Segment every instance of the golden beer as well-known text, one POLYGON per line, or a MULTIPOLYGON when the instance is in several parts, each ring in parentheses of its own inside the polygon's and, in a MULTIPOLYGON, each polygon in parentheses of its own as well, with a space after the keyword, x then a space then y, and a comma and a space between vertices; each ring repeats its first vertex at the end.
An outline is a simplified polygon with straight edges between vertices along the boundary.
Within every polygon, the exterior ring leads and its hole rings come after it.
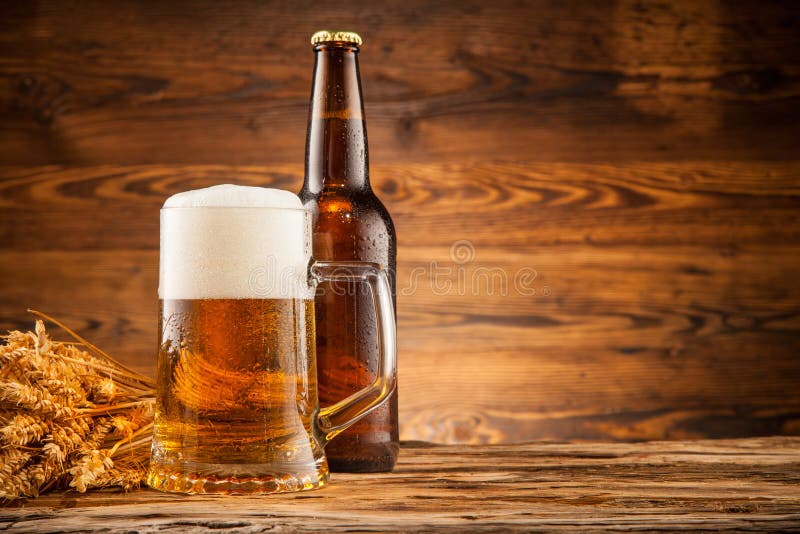
POLYGON ((259 490, 288 491, 318 487, 324 483, 327 467, 322 449, 314 436, 313 417, 317 402, 313 300, 300 299, 199 299, 195 300, 162 300, 160 304, 161 331, 158 377, 159 388, 154 439, 155 460, 162 469, 148 483, 154 487, 179 491, 214 491, 218 485, 225 493, 232 477, 239 491, 248 492, 248 478, 257 478, 259 490), (264 465, 272 466, 275 481, 265 481, 264 465), (203 472, 202 479, 185 472, 187 464, 192 466, 191 472, 203 472))

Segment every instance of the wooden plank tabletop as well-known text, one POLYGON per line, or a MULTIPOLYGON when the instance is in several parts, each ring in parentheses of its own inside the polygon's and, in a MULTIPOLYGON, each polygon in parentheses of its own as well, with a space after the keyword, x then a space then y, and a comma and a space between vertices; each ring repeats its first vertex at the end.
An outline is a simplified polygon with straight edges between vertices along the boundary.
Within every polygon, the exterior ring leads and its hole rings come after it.
POLYGON ((83 532, 93 530, 120 532, 161 530, 202 532, 213 531, 242 532, 310 530, 343 531, 466 529, 471 531, 502 530, 722 530, 800 530, 800 438, 767 438, 718 441, 653 442, 633 444, 585 443, 539 443, 487 446, 439 446, 416 442, 405 443, 397 469, 391 474, 359 475, 335 474, 330 487, 312 492, 255 497, 233 496, 181 496, 141 490, 126 495, 105 490, 83 495, 69 492, 45 495, 37 500, 18 502, 0 510, 0 530, 7 532, 83 532))

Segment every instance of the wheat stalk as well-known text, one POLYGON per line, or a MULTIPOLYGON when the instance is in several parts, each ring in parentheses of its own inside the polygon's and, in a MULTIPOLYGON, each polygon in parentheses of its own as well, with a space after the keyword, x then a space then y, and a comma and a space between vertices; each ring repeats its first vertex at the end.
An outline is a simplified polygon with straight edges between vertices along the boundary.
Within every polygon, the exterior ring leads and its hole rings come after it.
POLYGON ((6 342, 0 346, 0 499, 34 497, 49 489, 72 488, 82 492, 92 488, 118 486, 126 490, 139 486, 143 481, 149 456, 155 398, 153 380, 123 365, 52 317, 34 310, 28 310, 37 317, 34 332, 13 331, 2 337, 6 342), (73 342, 52 341, 48 336, 42 318, 59 326, 72 336, 73 342))

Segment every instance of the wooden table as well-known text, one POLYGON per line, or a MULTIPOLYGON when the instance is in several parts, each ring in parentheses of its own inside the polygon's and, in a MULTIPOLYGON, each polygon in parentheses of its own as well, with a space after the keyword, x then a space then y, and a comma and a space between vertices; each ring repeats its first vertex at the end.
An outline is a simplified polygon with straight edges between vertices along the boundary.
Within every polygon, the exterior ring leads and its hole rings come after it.
POLYGON ((315 492, 255 497, 229 496, 181 496, 141 490, 127 495, 106 491, 87 494, 65 493, 51 494, 0 510, 0 530, 7 532, 74 532, 101 529, 112 532, 159 530, 205 532, 239 532, 312 530, 340 531, 460 529, 473 531, 502 530, 703 530, 800 530, 800 438, 767 438, 723 441, 654 442, 635 444, 583 443, 537 443, 496 446, 439 446, 416 442, 405 443, 397 470, 391 474, 361 475, 334 474, 332 486, 315 492))

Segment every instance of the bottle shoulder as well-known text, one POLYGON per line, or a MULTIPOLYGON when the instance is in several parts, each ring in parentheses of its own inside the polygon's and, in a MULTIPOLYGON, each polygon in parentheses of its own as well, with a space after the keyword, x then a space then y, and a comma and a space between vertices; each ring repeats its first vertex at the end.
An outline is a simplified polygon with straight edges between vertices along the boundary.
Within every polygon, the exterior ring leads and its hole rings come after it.
POLYGON ((313 213, 316 227, 320 221, 330 221, 344 223, 363 222, 376 230, 381 226, 385 227, 387 233, 394 235, 395 231, 394 224, 386 207, 374 193, 371 189, 363 191, 353 191, 342 188, 340 189, 326 189, 317 194, 313 194, 301 191, 300 197, 303 205, 313 213))
POLYGON ((370 261, 378 263, 394 271, 396 264, 397 241, 394 225, 385 207, 372 192, 325 191, 320 194, 302 197, 305 205, 313 214, 314 228, 314 254, 317 259, 370 261))

